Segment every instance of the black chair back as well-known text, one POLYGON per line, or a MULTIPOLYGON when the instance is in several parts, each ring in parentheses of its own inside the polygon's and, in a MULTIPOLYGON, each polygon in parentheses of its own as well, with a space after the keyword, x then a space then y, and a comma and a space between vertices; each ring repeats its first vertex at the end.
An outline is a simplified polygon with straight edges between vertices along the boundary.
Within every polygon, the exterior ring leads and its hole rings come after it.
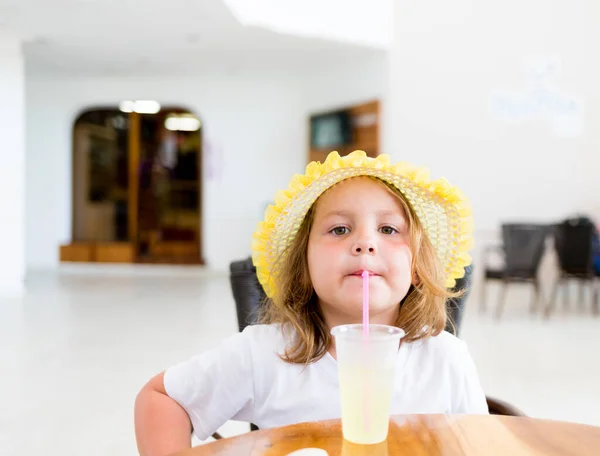
POLYGON ((259 313, 261 304, 266 298, 264 291, 258 280, 256 273, 256 269, 252 262, 251 257, 240 261, 235 261, 230 264, 230 281, 235 302, 239 329, 240 333, 247 326, 256 323, 259 313))
POLYGON ((593 240, 594 227, 591 223, 576 219, 574 220, 568 220, 556 226, 555 231, 555 246, 558 258, 559 266, 562 271, 570 275, 594 275, 593 262, 593 250, 592 246, 593 240))
POLYGON ((502 224, 502 233, 505 257, 505 273, 506 277, 528 279, 536 276, 544 250, 544 246, 548 228, 546 225, 529 224, 502 224))

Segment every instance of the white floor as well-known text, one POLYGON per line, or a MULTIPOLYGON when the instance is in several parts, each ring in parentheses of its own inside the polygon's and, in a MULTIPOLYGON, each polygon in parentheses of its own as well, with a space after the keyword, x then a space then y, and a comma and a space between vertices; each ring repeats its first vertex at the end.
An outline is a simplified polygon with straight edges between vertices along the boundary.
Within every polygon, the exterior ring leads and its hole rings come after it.
MULTIPOLYGON (((136 451, 133 429, 133 403, 138 390, 153 374, 214 344, 237 331, 234 303, 227 276, 214 274, 195 268, 117 268, 70 268, 58 273, 34 273, 27 277, 27 296, 18 300, 0 300, 0 455, 134 455, 136 451)), ((549 321, 528 314, 529 290, 516 286, 509 292, 504 318, 498 323, 489 315, 479 315, 477 289, 471 295, 462 335, 469 345, 487 393, 515 404, 531 416, 600 425, 600 318, 592 317, 589 308, 581 309, 574 302, 567 311, 562 306, 549 321)), ((248 425, 228 422, 221 431, 228 436, 245 431, 248 425)), ((494 305, 498 290, 489 286, 490 303, 494 305)))

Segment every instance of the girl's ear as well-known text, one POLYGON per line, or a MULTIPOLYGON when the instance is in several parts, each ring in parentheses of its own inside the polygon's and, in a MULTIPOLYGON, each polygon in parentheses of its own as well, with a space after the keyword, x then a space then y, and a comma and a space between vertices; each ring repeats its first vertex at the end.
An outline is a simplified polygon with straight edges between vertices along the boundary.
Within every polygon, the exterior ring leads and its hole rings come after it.
POLYGON ((419 285, 420 281, 420 279, 417 273, 413 271, 411 283, 414 287, 415 286, 419 285))

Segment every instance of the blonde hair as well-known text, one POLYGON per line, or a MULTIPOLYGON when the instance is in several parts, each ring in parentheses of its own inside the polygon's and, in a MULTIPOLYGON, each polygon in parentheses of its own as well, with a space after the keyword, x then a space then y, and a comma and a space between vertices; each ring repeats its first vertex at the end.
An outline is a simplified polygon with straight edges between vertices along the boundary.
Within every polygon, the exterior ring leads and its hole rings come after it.
MULTIPOLYGON (((267 299, 261 313, 260 321, 265 324, 280 323, 284 327, 292 327, 295 331, 296 335, 281 358, 288 363, 299 364, 307 364, 318 361, 326 354, 332 344, 332 338, 320 308, 317 297, 310 278, 307 258, 308 242, 313 223, 316 201, 306 215, 292 243, 278 260, 281 264, 277 293, 272 299, 267 299)), ((446 289, 444 272, 436 251, 431 243, 413 209, 398 189, 394 186, 374 177, 370 177, 383 185, 399 199, 407 219, 412 257, 411 273, 417 280, 417 284, 411 286, 407 294, 401 303, 395 326, 402 328, 406 334, 402 341, 410 342, 437 335, 444 330, 447 321, 446 300, 460 295, 446 289)))

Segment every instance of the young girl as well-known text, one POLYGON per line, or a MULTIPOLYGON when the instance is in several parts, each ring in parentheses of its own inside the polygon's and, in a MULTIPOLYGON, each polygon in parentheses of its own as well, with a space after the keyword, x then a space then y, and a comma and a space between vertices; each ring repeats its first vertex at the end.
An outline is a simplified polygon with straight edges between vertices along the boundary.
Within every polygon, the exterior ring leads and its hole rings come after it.
POLYGON ((447 298, 453 296, 448 290, 470 262, 472 221, 468 204, 460 192, 444 180, 430 181, 426 170, 414 168, 406 164, 390 165, 387 155, 371 159, 358 150, 343 158, 333 151, 324 163, 310 163, 304 175, 292 177, 288 190, 278 193, 254 235, 253 258, 259 279, 269 299, 260 325, 251 326, 223 342, 221 346, 173 367, 153 378, 141 391, 136 402, 136 433, 140 453, 150 455, 168 454, 189 447, 191 430, 200 439, 206 439, 228 420, 248 421, 263 429, 309 421, 341 417, 335 346, 330 331, 336 325, 362 322, 362 272, 370 273, 370 323, 398 326, 406 332, 397 353, 395 383, 390 414, 446 413, 488 413, 486 401, 472 360, 464 343, 445 331, 447 298))

